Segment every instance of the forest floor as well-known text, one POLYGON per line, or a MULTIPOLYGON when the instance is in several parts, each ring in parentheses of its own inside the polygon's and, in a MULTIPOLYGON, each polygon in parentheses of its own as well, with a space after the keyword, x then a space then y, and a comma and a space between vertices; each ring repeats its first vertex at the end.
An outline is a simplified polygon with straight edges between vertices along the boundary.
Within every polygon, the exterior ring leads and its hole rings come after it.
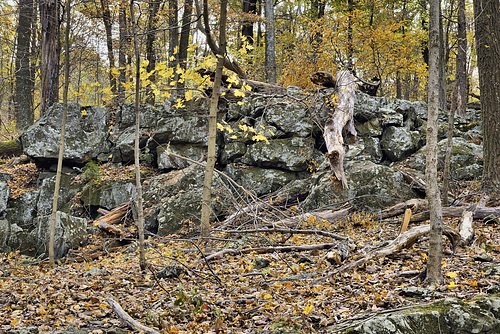
MULTIPOLYGON (((196 234, 197 225, 187 220, 178 235, 147 238, 147 272, 140 273, 137 245, 133 240, 119 240, 103 231, 89 236, 89 245, 73 251, 53 268, 47 262, 14 253, 0 255, 0 333, 31 326, 50 332, 70 327, 87 329, 93 333, 111 333, 110 329, 128 330, 107 302, 113 298, 134 319, 163 333, 248 333, 258 329, 288 329, 304 333, 327 332, 328 326, 345 324, 344 330, 355 320, 361 320, 384 311, 429 302, 447 297, 468 299, 499 283, 495 278, 486 278, 483 270, 486 266, 500 263, 500 231, 495 223, 475 222, 476 238, 471 246, 453 251, 448 240, 444 238, 443 274, 445 282, 433 296, 416 298, 403 295, 406 288, 421 285, 424 276, 428 249, 428 239, 425 235, 410 247, 387 257, 375 259, 353 270, 325 278, 337 266, 325 260, 330 249, 312 249, 317 245, 343 242, 349 250, 344 264, 394 239, 399 233, 402 217, 381 220, 372 214, 355 213, 347 217, 331 221, 303 220, 299 229, 322 230, 345 237, 349 241, 338 241, 326 235, 256 232, 244 234, 212 233, 211 238, 203 240, 188 238, 196 234), (206 259, 209 254, 228 248, 255 251, 229 252, 211 260, 206 259), (311 246, 309 251, 277 251, 283 245, 311 246), (275 251, 267 253, 258 251, 274 247, 275 251)), ((117 227, 135 234, 133 223, 126 220, 117 227)), ((471 195, 478 191, 478 182, 471 182, 463 185, 471 195)), ((459 223, 458 219, 446 219, 445 224, 454 227, 459 223)), ((293 206, 288 213, 297 214, 293 206)))

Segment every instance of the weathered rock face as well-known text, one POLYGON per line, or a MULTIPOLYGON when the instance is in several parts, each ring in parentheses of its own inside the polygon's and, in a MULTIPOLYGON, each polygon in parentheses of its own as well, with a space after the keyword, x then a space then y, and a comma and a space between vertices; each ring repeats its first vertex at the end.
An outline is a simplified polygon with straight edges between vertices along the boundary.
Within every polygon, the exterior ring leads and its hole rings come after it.
MULTIPOLYGON (((110 144, 107 139, 108 137, 108 125, 107 125, 109 114, 104 108, 96 107, 82 107, 77 104, 69 104, 66 131, 64 158, 68 163, 79 164, 83 164, 94 159, 100 155, 109 152, 110 144)), ((20 135, 19 139, 25 154, 39 162, 43 163, 52 162, 56 160, 58 156, 62 114, 63 108, 62 104, 57 103, 50 107, 42 117, 33 125, 20 135)))
POLYGON ((463 334, 482 333, 487 334, 500 333, 500 298, 497 294, 492 296, 481 296, 473 299, 471 303, 465 303, 457 299, 450 298, 427 305, 376 317, 367 321, 360 325, 343 333, 350 334, 450 334, 462 333, 463 334))
MULTIPOLYGON (((87 235, 87 219, 70 216, 63 212, 58 211, 56 215, 56 222, 55 239, 54 254, 55 258, 60 258, 66 255, 67 251, 83 245, 85 243, 87 235)), ((51 216, 39 216, 37 219, 37 227, 34 231, 37 244, 36 250, 38 254, 48 253, 49 234, 51 216)))
MULTIPOLYGON (((427 108, 425 103, 374 97, 357 92, 354 115, 358 138, 357 143, 350 143, 344 163, 349 189, 332 186, 330 167, 324 156, 325 148, 320 126, 332 111, 318 98, 318 105, 307 105, 296 101, 306 96, 299 89, 291 88, 289 97, 246 97, 241 104, 221 102, 219 110, 219 122, 224 129, 217 134, 217 168, 224 171, 240 185, 260 196, 277 191, 279 199, 300 197, 301 209, 310 211, 326 207, 334 207, 349 201, 359 210, 374 211, 417 196, 405 183, 400 172, 390 166, 412 155, 407 161, 407 167, 414 168, 416 174, 421 173, 425 165, 424 143, 427 108)), ((183 108, 174 108, 171 103, 155 106, 141 105, 140 161, 152 164, 164 173, 149 180, 144 186, 146 227, 149 231, 167 234, 176 231, 185 219, 196 221, 200 211, 203 169, 185 160, 166 155, 166 147, 172 152, 199 161, 206 152, 208 133, 208 100, 187 101, 183 108)), ((132 163, 134 154, 135 108, 130 103, 116 110, 112 129, 109 123, 110 113, 101 108, 84 108, 71 103, 68 116, 65 161, 68 165, 83 164, 88 161, 109 161, 119 164, 132 163)), ((37 237, 36 231, 40 217, 51 213, 54 182, 53 173, 43 172, 38 180, 39 188, 16 199, 9 199, 8 175, 0 175, 0 216, 2 220, 0 247, 11 250, 14 244, 23 247, 37 237)), ((82 204, 95 210, 100 207, 110 209, 135 197, 135 185, 130 182, 118 182, 83 186, 72 183, 72 169, 63 176, 58 210, 71 215, 77 215, 70 201, 79 191, 82 204)), ((469 110, 465 116, 456 118, 452 168, 452 177, 461 179, 475 177, 481 173, 481 147, 468 141, 480 139, 480 112, 469 110)), ((62 105, 56 104, 34 125, 21 135, 20 140, 26 153, 42 166, 55 162, 58 152, 62 105)), ((231 192, 220 178, 215 177, 213 191, 213 214, 222 217, 229 206, 231 192)), ((441 136, 446 135, 447 117, 444 113, 440 115, 441 136)), ((439 160, 444 161, 444 140, 440 144, 439 160)))

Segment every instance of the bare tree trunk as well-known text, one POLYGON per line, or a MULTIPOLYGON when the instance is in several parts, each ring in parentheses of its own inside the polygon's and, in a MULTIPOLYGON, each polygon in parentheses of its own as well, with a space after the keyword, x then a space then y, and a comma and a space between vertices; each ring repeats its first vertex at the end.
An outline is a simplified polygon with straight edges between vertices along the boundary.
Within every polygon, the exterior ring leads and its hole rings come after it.
POLYGON ((144 218, 143 205, 140 162, 139 158, 140 152, 139 142, 140 140, 140 89, 140 62, 139 49, 136 24, 134 14, 134 0, 131 0, 130 7, 130 12, 134 42, 134 46, 136 65, 136 77, 135 75, 136 82, 135 109, 136 113, 135 136, 134 158, 135 164, 135 174, 137 197, 137 203, 138 217, 137 222, 139 238, 139 260, 141 271, 145 273, 146 267, 144 237, 144 218))
MULTIPOLYGON (((149 2, 149 12, 147 28, 146 37, 146 58, 148 61, 147 70, 149 73, 153 72, 149 77, 149 81, 156 83, 156 77, 154 71, 156 67, 156 56, 155 42, 159 8, 162 1, 158 0, 154 0, 149 2)), ((145 102, 154 106, 155 102, 155 96, 150 84, 146 88, 146 98, 145 102)))
POLYGON ((467 75, 466 71, 467 71, 467 31, 465 13, 466 9, 465 0, 458 0, 458 12, 457 19, 458 23, 457 30, 457 36, 458 40, 457 47, 458 47, 456 61, 456 84, 457 88, 456 101, 457 115, 465 115, 467 102, 467 91, 466 87, 467 75))
POLYGON ((66 0, 66 19, 65 42, 65 65, 64 76, 65 78, 63 94, 63 112, 61 124, 61 132, 56 177, 54 190, 52 211, 50 227, 49 242, 49 260, 51 265, 55 265, 54 243, 55 245, 55 231, 57 214, 58 204, 58 199, 60 186, 65 140, 65 131, 67 115, 68 105, 69 76, 70 62, 70 45, 69 38, 71 26, 71 7, 70 0, 66 0))
POLYGON ((125 101, 125 89, 124 85, 126 81, 126 69, 127 63, 126 56, 128 53, 130 48, 128 34, 128 29, 126 11, 126 4, 124 0, 121 0, 119 10, 119 49, 118 64, 119 68, 118 89, 118 104, 122 105, 125 101))
POLYGON ((348 188, 347 181, 344 171, 343 162, 346 152, 346 148, 344 144, 344 133, 352 141, 356 141, 356 131, 354 127, 353 114, 355 99, 355 91, 356 85, 354 76, 348 71, 340 71, 337 76, 338 104, 335 108, 335 111, 329 120, 326 122, 323 136, 327 147, 327 157, 329 158, 331 167, 337 180, 342 183, 343 188, 348 188))
POLYGON ((177 0, 169 0, 169 11, 168 15, 169 31, 169 57, 175 57, 175 60, 169 60, 169 67, 176 67, 178 60, 178 53, 177 55, 178 49, 179 36, 178 21, 178 5, 177 0))
POLYGON ((17 44, 15 78, 16 83, 15 94, 15 102, 16 130, 21 131, 33 124, 34 120, 33 98, 34 82, 34 72, 31 63, 31 48, 30 48, 34 18, 34 7, 33 0, 20 0, 18 5, 19 9, 19 17, 17 31, 17 44))
MULTIPOLYGON (((182 69, 185 70, 187 66, 187 60, 188 52, 187 50, 189 46, 189 40, 191 28, 191 17, 193 9, 193 0, 185 0, 183 17, 182 20, 182 25, 179 44, 179 64, 182 69)), ((184 89, 185 83, 183 80, 177 82, 177 88, 180 90, 184 89)))
POLYGON ((440 62, 441 58, 440 27, 440 4, 439 0, 431 0, 429 12, 429 69, 428 92, 428 111, 426 151, 426 170, 425 172, 430 215, 430 231, 429 250, 427 266, 427 275, 424 283, 431 286, 436 286, 443 283, 443 279, 441 270, 442 252, 442 232, 443 228, 442 219, 442 211, 440 199, 439 189, 437 181, 437 145, 438 119, 440 99, 440 74, 442 63, 440 62))
POLYGON ((484 164, 482 185, 483 189, 496 191, 497 195, 499 194, 500 184, 500 96, 499 90, 500 76, 500 66, 498 66, 498 61, 500 54, 500 12, 498 4, 498 0, 474 0, 475 33, 481 96, 481 110, 482 116, 484 164))
POLYGON ((111 24, 111 13, 109 7, 109 0, 101 0, 102 12, 102 16, 103 22, 105 29, 106 37, 107 53, 109 65, 109 75, 108 75, 110 83, 111 90, 114 96, 117 94, 117 82, 116 78, 114 74, 115 65, 115 61, 113 49, 112 27, 111 24))
POLYGON ((275 43, 275 31, 274 4, 274 0, 265 0, 265 13, 266 19, 265 46, 265 56, 266 78, 269 83, 277 83, 276 65, 275 52, 276 54, 275 43))
POLYGON ((220 89, 222 78, 222 72, 224 64, 226 45, 227 2, 227 0, 221 0, 220 2, 221 6, 219 24, 219 50, 221 54, 216 54, 218 60, 217 63, 215 76, 212 94, 210 102, 209 127, 208 149, 207 162, 205 170, 205 174, 202 198, 201 222, 200 229, 201 236, 205 237, 209 235, 210 231, 211 195, 211 189, 214 170, 216 159, 216 139, 218 102, 220 95, 220 89))
POLYGON ((59 81, 59 57, 60 53, 59 30, 59 0, 40 0, 41 43, 41 66, 40 70, 41 76, 40 113, 42 115, 46 110, 50 106, 58 101, 59 81))
MULTIPOLYGON (((254 35, 253 22, 250 20, 246 19, 243 21, 242 28, 242 36, 245 36, 248 43, 253 45, 254 43, 254 35)), ((251 14, 255 14, 257 6, 257 0, 242 0, 242 9, 243 13, 251 14)))

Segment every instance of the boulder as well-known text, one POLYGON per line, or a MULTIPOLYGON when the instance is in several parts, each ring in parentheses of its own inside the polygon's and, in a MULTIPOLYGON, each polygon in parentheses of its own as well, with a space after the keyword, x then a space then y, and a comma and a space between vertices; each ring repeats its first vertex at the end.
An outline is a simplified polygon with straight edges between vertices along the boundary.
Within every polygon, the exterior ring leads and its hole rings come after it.
MULTIPOLYGON (((83 107, 77 104, 71 103, 68 107, 64 156, 64 160, 68 163, 82 165, 86 162, 97 159, 98 155, 109 153, 111 143, 107 140, 109 131, 107 123, 110 115, 106 109, 98 107, 83 107)), ((20 135, 19 140, 23 148, 24 153, 39 163, 53 163, 58 157, 63 105, 57 102, 47 110, 38 121, 20 135)))
POLYGON ((240 166, 233 164, 226 166, 225 173, 246 189, 254 192, 258 196, 268 194, 277 190, 297 178, 297 173, 283 170, 262 168, 247 166, 240 166))
MULTIPOLYGON (((175 232, 182 227, 182 223, 186 218, 198 223, 201 210, 201 199, 204 177, 204 168, 197 165, 192 165, 184 169, 171 171, 153 178, 144 186, 144 191, 143 196, 144 202, 145 228, 149 231, 163 235, 175 232)), ((212 210, 214 218, 229 207, 230 200, 232 199, 230 192, 226 190, 225 186, 218 175, 215 173, 212 185, 212 210)))
MULTIPOLYGON (((454 298, 448 298, 426 305, 418 306, 408 309, 378 316, 363 322, 359 325, 344 332, 346 334, 383 334, 387 333, 396 334, 451 334, 460 333, 464 334, 481 333, 500 333, 500 297, 496 295, 491 296, 480 296, 467 303, 454 298)), ((336 332, 334 327, 330 327, 329 331, 336 332)))
POLYGON ((290 138, 276 139, 269 140, 269 143, 263 142, 258 142, 247 147, 247 153, 241 158, 241 162, 247 165, 256 166, 266 168, 276 168, 291 171, 307 171, 313 162, 322 159, 323 154, 314 148, 314 138, 309 138, 294 137, 290 138))
MULTIPOLYGON (((87 236, 87 219, 74 217, 59 211, 56 214, 56 224, 55 237, 54 254, 55 258, 61 258, 67 254, 68 250, 77 248, 81 246, 86 242, 87 236)), ((48 245, 49 241, 51 216, 40 216, 36 218, 37 224, 37 228, 33 232, 36 237, 37 243, 37 254, 48 254, 48 245)))
POLYGON ((6 210, 6 219, 11 223, 16 224, 22 228, 26 228, 31 229, 35 227, 33 220, 37 214, 37 206, 40 190, 35 190, 33 191, 29 191, 25 193, 21 196, 17 198, 13 199, 11 198, 8 203, 8 207, 6 210))
MULTIPOLYGON (((39 190, 39 196, 36 207, 38 216, 51 215, 56 175, 43 179, 42 183, 39 190)), ((81 185, 72 183, 73 179, 72 175, 61 174, 61 180, 58 201, 58 210, 63 211, 68 213, 71 209, 71 205, 70 201, 81 189, 81 185)))
POLYGON ((404 127, 388 126, 384 131, 380 143, 385 156, 391 161, 400 161, 415 152, 420 148, 420 133, 417 131, 411 131, 404 127))
POLYGON ((1 214, 7 209, 10 191, 10 189, 5 181, 0 181, 0 214, 1 214))
POLYGON ((136 195, 136 187, 134 181, 116 181, 112 182, 108 182, 99 185, 90 183, 85 186, 82 192, 81 199, 84 205, 89 206, 98 206, 110 210, 124 203, 135 199, 136 195))
POLYGON ((322 208, 339 206, 346 201, 350 201, 353 206, 359 211, 377 211, 398 203, 417 197, 417 196, 405 182, 402 174, 398 171, 390 167, 376 164, 370 161, 361 161, 349 161, 345 168, 349 189, 343 189, 335 183, 331 183, 331 171, 328 169, 314 175, 309 196, 301 203, 300 207, 305 211, 310 211, 322 208))
MULTIPOLYGON (((193 163, 186 160, 168 155, 166 152, 168 145, 161 145, 156 148, 157 160, 157 164, 159 169, 182 169, 187 167, 193 163)), ((189 158, 195 161, 199 161, 207 151, 207 147, 196 144, 174 144, 169 146, 170 152, 177 154, 184 157, 189 158)))
POLYGON ((267 106, 264 110, 264 118, 267 123, 274 126, 282 131, 289 136, 291 135, 301 137, 310 137, 313 129, 313 123, 308 110, 306 106, 300 104, 282 101, 282 102, 267 106))

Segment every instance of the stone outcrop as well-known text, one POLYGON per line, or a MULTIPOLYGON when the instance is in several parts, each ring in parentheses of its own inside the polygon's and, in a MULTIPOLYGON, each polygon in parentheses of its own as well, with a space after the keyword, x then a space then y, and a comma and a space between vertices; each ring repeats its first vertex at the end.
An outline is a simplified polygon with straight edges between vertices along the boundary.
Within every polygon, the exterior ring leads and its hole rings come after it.
MULTIPOLYGON (((345 168, 349 189, 342 189, 331 182, 331 172, 324 155, 325 148, 321 127, 331 110, 325 103, 303 103, 308 96, 298 89, 287 89, 289 96, 262 96, 243 99, 242 103, 220 103, 219 122, 224 130, 217 134, 217 167, 245 188, 260 196, 276 193, 279 199, 301 197, 299 209, 306 211, 329 207, 336 207, 348 201, 359 210, 374 211, 417 196, 406 183, 397 165, 404 160, 417 176, 425 165, 425 126, 427 111, 426 103, 372 97, 357 91, 354 118, 359 140, 350 144, 345 160, 345 168)), ((187 161, 167 154, 166 150, 202 162, 207 143, 208 100, 187 101, 184 107, 175 109, 173 101, 157 106, 141 105, 141 120, 140 159, 160 170, 161 174, 150 179, 144 185, 146 229, 164 235, 177 231, 186 219, 198 222, 204 169, 187 161)), ((110 209, 135 197, 134 182, 98 182, 81 185, 72 181, 79 172, 79 168, 90 161, 98 163, 110 162, 120 166, 133 162, 135 110, 132 104, 121 106, 113 114, 104 109, 69 104, 66 146, 64 158, 66 169, 63 177, 58 209, 67 221, 79 217, 93 219, 98 208, 110 209), (85 210, 74 206, 76 197, 85 210)), ((43 252, 39 239, 44 237, 36 232, 51 210, 54 181, 54 170, 41 173, 36 188, 15 199, 9 198, 8 174, 0 174, 0 250, 20 249, 43 252), (25 246, 35 243, 37 247, 25 246)), ((481 146, 476 143, 480 138, 480 112, 472 110, 465 115, 456 118, 452 159, 452 176, 463 179, 479 176, 482 170, 481 146)), ((56 104, 36 123, 18 137, 24 152, 41 167, 46 168, 54 164, 58 153, 62 105, 56 104)), ((215 177, 213 189, 213 218, 223 219, 233 204, 232 192, 224 178, 215 177)), ((440 159, 444 161, 444 149, 448 116, 440 114, 440 159)), ((65 242, 60 255, 80 242, 65 242)), ((331 95, 331 91, 325 90, 318 102, 331 95)), ((85 235, 85 229, 78 230, 85 235)))

